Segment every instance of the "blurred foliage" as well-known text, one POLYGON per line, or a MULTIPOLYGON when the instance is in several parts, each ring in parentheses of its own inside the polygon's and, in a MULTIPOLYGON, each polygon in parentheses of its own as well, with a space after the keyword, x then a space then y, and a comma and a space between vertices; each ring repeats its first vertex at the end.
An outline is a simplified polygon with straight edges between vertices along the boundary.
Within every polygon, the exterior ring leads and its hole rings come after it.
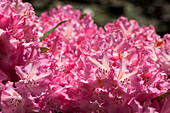
POLYGON ((40 16, 41 12, 45 11, 49 11, 50 9, 54 8, 59 5, 63 6, 64 5, 68 4, 72 5, 74 9, 79 9, 83 12, 90 13, 92 16, 96 24, 103 27, 106 23, 115 21, 118 17, 123 16, 127 17, 129 19, 134 19, 138 21, 140 25, 147 25, 145 26, 151 25, 149 24, 154 25, 155 28, 158 34, 162 36, 167 33, 170 33, 170 1, 166 0, 24 0, 24 2, 28 2, 32 4, 35 9, 37 17, 38 16, 40 16))

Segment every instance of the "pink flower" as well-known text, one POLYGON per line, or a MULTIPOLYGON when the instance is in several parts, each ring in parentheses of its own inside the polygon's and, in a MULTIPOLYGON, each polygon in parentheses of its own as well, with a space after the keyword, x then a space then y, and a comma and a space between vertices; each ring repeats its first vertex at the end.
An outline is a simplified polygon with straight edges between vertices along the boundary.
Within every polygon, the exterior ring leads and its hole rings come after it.
POLYGON ((33 61, 33 62, 24 67, 25 66, 16 66, 16 73, 20 76, 21 80, 19 82, 25 86, 28 91, 34 95, 39 95, 47 89, 51 79, 51 70, 44 65, 40 61, 36 60, 33 61))
POLYGON ((87 113, 95 112, 120 113, 129 113, 136 112, 140 113, 159 112, 169 112, 168 105, 169 95, 159 101, 160 95, 169 92, 170 86, 169 77, 168 77, 170 69, 169 56, 169 43, 170 35, 166 34, 162 39, 157 35, 153 26, 145 27, 147 26, 140 27, 137 21, 133 20, 128 21, 128 19, 124 17, 120 17, 116 22, 106 24, 104 28, 97 28, 89 14, 83 14, 78 10, 74 10, 70 4, 62 7, 58 5, 57 9, 52 9, 49 13, 45 12, 41 14, 41 17, 36 17, 31 5, 27 3, 23 3, 19 0, 3 0, 0 4, 0 64, 0 86, 1 106, 2 112, 12 112, 16 113, 35 112, 49 113, 56 112, 80 112, 87 113), (56 29, 41 40, 40 36, 56 26, 56 29))
POLYGON ((1 97, 1 106, 2 112, 6 112, 8 113, 12 112, 15 113, 22 112, 20 113, 29 112, 38 111, 38 107, 33 103, 33 99, 23 87, 23 86, 20 85, 19 87, 15 88, 13 88, 13 83, 9 82, 5 85, 7 86, 2 90, 1 97))
POLYGON ((7 74, 8 78, 8 80, 17 82, 20 79, 16 73, 14 67, 15 69, 15 65, 21 65, 25 64, 27 57, 29 53, 25 53, 24 54, 27 43, 32 43, 32 41, 38 41, 39 36, 38 35, 38 22, 32 7, 31 4, 25 3, 23 3, 19 0, 12 0, 14 1, 6 0, 2 0, 0 6, 0 17, 1 15, 0 22, 0 45, 1 47, 0 58, 1 56, 0 61, 2 65, 0 68, 3 72, 7 74), (27 54, 26 56, 24 55, 27 54))
POLYGON ((81 17, 81 12, 78 10, 74 10, 73 11, 72 6, 68 5, 60 8, 58 5, 57 10, 53 9, 48 13, 50 14, 48 17, 47 12, 42 13, 40 18, 40 22, 42 26, 42 33, 43 33, 49 30, 60 22, 65 20, 69 20, 68 21, 59 26, 55 31, 45 38, 42 42, 42 44, 46 44, 47 47, 51 47, 53 45, 57 43, 58 46, 66 44, 71 44, 68 46, 79 45, 84 41, 87 40, 93 36, 97 30, 97 27, 93 22, 92 18, 87 13, 83 18, 79 18, 81 17), (57 42, 55 41, 52 40, 57 40, 57 42), (62 43, 63 42, 65 43, 62 43))
MULTIPOLYGON (((86 39, 81 43, 79 47, 70 45, 71 44, 75 44, 75 42, 69 42, 65 40, 61 40, 60 36, 51 41, 53 45, 48 47, 52 50, 48 52, 41 55, 43 56, 50 55, 53 62, 51 64, 53 75, 53 80, 49 86, 54 87, 60 87, 62 90, 57 90, 53 92, 53 97, 49 98, 54 98, 58 100, 58 104, 52 101, 52 105, 45 105, 49 102, 44 103, 44 109, 51 110, 55 105, 59 106, 54 110, 62 110, 63 112, 70 111, 69 107, 75 108, 74 111, 95 111, 100 110, 104 112, 125 112, 123 111, 132 112, 134 109, 136 112, 145 111, 153 111, 156 109, 150 107, 148 102, 152 99, 169 90, 169 81, 167 81, 167 74, 161 66, 164 66, 164 64, 157 61, 160 59, 158 55, 161 51, 155 46, 160 37, 156 34, 154 29, 152 26, 148 27, 139 27, 137 22, 132 20, 133 21, 128 22, 126 18, 122 17, 117 20, 119 21, 113 23, 113 27, 109 28, 112 24, 108 24, 105 28, 106 28, 106 33, 100 28, 92 37, 87 40, 86 39), (86 47, 87 49, 81 47, 85 46, 84 44, 88 44, 86 47), (58 99, 58 95, 62 97, 62 100, 58 99), (138 35, 141 33, 141 37, 138 35), (151 36, 154 39, 150 39, 151 36), (80 85, 85 83, 85 85, 80 85), (139 97, 143 96, 143 98, 139 97), (132 104, 130 104, 132 100, 132 104)), ((69 35, 63 35, 63 38, 71 37, 70 33, 73 31, 68 31, 69 35)), ((56 35, 52 35, 46 38, 48 40, 56 35)), ((68 23, 66 21, 63 25, 68 23)), ((55 31, 59 30, 59 28, 55 31)), ((47 95, 44 97, 48 97, 47 95)))

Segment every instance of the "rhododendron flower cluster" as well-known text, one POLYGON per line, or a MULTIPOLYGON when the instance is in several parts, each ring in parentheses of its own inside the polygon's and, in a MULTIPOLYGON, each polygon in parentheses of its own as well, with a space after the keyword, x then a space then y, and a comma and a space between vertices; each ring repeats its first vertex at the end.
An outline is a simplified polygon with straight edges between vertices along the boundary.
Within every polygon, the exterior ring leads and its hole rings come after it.
POLYGON ((40 17, 36 17, 31 4, 23 2, 19 0, 1 0, 0 5, 0 92, 0 109, 2 113, 54 113, 58 112, 67 113, 169 113, 170 98, 170 82, 169 78, 170 72, 170 34, 166 34, 161 38, 155 31, 153 25, 140 27, 137 21, 133 20, 128 21, 125 17, 118 18, 116 22, 108 23, 102 28, 97 26, 89 14, 83 14, 78 10, 74 10, 71 5, 59 6, 48 13, 46 12, 42 13, 40 17))

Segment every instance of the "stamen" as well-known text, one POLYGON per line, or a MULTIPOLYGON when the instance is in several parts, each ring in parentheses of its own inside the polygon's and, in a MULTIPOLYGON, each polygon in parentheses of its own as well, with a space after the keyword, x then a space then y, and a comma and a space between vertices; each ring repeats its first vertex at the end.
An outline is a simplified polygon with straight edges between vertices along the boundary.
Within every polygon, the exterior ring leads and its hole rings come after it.
POLYGON ((124 101, 125 100, 121 97, 117 98, 119 97, 115 97, 113 100, 114 103, 117 104, 122 104, 124 101))
POLYGON ((11 105, 15 107, 11 110, 14 111, 15 111, 17 106, 21 103, 21 100, 17 98, 12 98, 10 102, 11 105))

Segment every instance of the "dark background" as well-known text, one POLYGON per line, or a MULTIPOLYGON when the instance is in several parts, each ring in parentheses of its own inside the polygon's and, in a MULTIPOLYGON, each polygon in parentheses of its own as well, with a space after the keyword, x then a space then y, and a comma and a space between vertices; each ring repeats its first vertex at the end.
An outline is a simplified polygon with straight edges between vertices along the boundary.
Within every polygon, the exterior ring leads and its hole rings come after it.
POLYGON ((71 4, 72 5, 74 9, 79 9, 83 12, 89 12, 92 16, 94 20, 95 23, 99 26, 103 27, 106 23, 116 21, 117 18, 121 16, 125 16, 129 19, 134 19, 138 21, 140 25, 141 26, 145 25, 147 26, 151 24, 155 27, 157 34, 161 35, 162 38, 164 34, 169 33, 170 33, 170 0, 23 0, 24 2, 28 2, 32 4, 35 10, 37 16, 40 16, 41 12, 45 11, 49 11, 51 8, 55 8, 58 4, 62 6, 67 4, 71 4))

